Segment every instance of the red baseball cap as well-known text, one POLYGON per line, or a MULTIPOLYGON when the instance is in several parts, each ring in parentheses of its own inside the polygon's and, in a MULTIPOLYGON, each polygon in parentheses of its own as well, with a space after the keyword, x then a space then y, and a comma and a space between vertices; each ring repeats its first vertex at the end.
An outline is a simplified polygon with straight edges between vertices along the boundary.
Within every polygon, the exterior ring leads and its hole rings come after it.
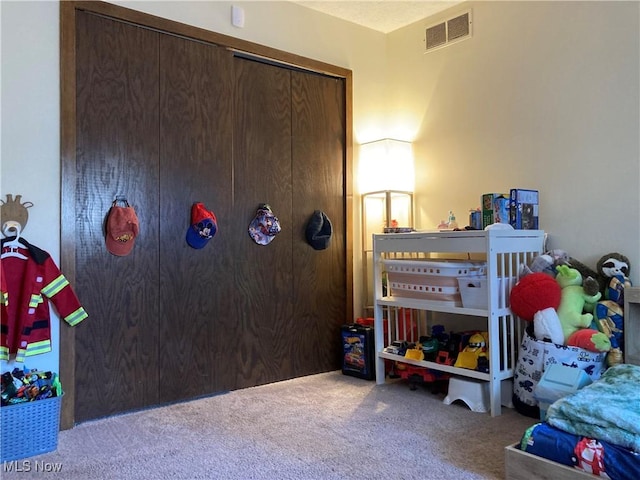
POLYGON ((139 225, 137 216, 133 207, 120 207, 115 205, 110 208, 106 226, 106 246, 108 251, 114 255, 119 256, 125 256, 129 254, 133 248, 139 232, 139 225))

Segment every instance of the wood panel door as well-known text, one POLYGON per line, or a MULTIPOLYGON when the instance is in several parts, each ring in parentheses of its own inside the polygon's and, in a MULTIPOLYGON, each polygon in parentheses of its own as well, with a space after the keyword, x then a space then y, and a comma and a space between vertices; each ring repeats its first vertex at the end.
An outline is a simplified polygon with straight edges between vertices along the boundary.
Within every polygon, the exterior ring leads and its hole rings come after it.
POLYGON ((234 374, 233 367, 228 368, 229 343, 239 335, 232 315, 235 292, 231 279, 234 271, 232 246, 235 240, 230 227, 230 220, 233 216, 232 161, 232 54, 223 48, 170 35, 160 35, 160 137, 158 206, 160 210, 159 227, 159 298, 150 300, 160 304, 158 348, 159 400, 163 402, 195 397, 231 388, 234 384, 227 377, 234 374), (193 202, 201 202, 216 215, 218 224, 217 234, 201 249, 194 249, 187 244, 185 237, 191 222, 190 213, 193 202))
POLYGON ((158 319, 160 315, 158 266, 159 258, 158 158, 159 136, 158 96, 159 92, 158 34, 149 30, 90 14, 80 13, 77 20, 77 104, 76 203, 76 268, 75 289, 90 318, 76 327, 75 415, 77 422, 158 403, 158 319), (124 195, 136 210, 140 226, 140 233, 131 254, 125 257, 115 256, 106 251, 103 224, 115 195, 124 195))
POLYGON ((292 217, 294 226, 292 261, 295 281, 292 286, 293 316, 294 325, 304 326, 305 336, 314 342, 295 343, 293 356, 296 360, 295 377, 340 368, 343 352, 340 338, 340 329, 349 315, 346 310, 347 299, 346 270, 346 218, 345 191, 346 185, 345 128, 345 93, 344 80, 310 73, 297 71, 292 73, 292 217), (324 212, 332 223, 332 237, 326 250, 314 250, 306 241, 305 233, 308 220, 316 209, 324 212))
POLYGON ((239 293, 236 304, 236 315, 242 331, 237 360, 241 366, 238 388, 336 369, 340 366, 340 327, 346 318, 345 163, 345 112, 344 81, 334 78, 237 57, 235 63, 234 184, 236 193, 235 201, 241 222, 236 222, 238 238, 246 237, 247 221, 259 203, 269 203, 280 222, 282 230, 269 245, 261 246, 242 241, 237 245, 235 283, 239 293), (315 209, 325 211, 334 224, 334 235, 328 250, 316 251, 306 242, 305 231, 308 220, 315 209))
POLYGON ((292 372, 290 353, 293 339, 297 332, 292 323, 292 304, 291 289, 293 281, 292 269, 291 168, 291 72, 286 69, 236 56, 234 64, 234 205, 233 234, 235 239, 233 284, 236 290, 234 316, 240 335, 232 344, 234 362, 237 366, 236 389, 291 378, 292 372), (261 203, 268 204, 280 222, 281 230, 268 245, 258 245, 249 237, 248 226, 261 203))
POLYGON ((91 317, 74 330, 74 422, 79 422, 145 407, 337 369, 340 365, 339 327, 348 315, 345 176, 346 125, 344 80, 248 58, 213 44, 80 11, 76 23, 76 86, 75 223, 75 290, 91 317), (103 223, 114 196, 125 195, 138 214, 141 231, 131 255, 116 258, 105 249, 103 223), (185 241, 193 202, 202 202, 217 215, 218 232, 203 249, 192 249, 185 241), (256 245, 248 234, 248 226, 260 203, 269 203, 281 224, 282 230, 268 246, 256 245), (305 241, 304 229, 315 208, 327 212, 335 227, 330 249, 315 252, 305 241))

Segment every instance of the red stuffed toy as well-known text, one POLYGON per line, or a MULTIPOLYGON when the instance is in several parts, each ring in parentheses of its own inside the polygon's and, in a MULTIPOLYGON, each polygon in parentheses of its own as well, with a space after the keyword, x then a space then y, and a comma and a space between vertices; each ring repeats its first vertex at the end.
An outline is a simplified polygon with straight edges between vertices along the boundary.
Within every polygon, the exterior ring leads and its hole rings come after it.
POLYGON ((557 309, 560 304, 562 294, 560 285, 553 277, 541 272, 534 272, 520 279, 518 283, 512 288, 510 296, 510 304, 512 312, 521 318, 527 321, 533 321, 536 312, 549 308, 557 309))
POLYGON ((570 346, 576 346, 592 352, 609 352, 612 347, 609 337, 605 334, 594 329, 588 328, 586 329, 582 329, 575 332, 568 338, 566 344, 570 346))
POLYGON ((559 319, 557 315, 557 309, 561 303, 562 290, 559 284, 553 277, 541 272, 535 272, 525 276, 512 288, 510 296, 510 306, 513 313, 525 321, 533 322, 534 334, 537 340, 549 340, 557 344, 564 344, 564 337, 559 319))

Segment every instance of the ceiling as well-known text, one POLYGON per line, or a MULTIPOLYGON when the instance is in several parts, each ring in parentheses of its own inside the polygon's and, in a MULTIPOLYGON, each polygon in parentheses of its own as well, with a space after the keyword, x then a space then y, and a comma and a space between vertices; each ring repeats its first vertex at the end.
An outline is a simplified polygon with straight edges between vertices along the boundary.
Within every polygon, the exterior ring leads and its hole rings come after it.
POLYGON ((298 4, 381 32, 388 33, 447 9, 462 2, 462 0, 441 0, 431 1, 423 0, 409 1, 395 0, 369 1, 333 0, 319 1, 293 0, 298 4))

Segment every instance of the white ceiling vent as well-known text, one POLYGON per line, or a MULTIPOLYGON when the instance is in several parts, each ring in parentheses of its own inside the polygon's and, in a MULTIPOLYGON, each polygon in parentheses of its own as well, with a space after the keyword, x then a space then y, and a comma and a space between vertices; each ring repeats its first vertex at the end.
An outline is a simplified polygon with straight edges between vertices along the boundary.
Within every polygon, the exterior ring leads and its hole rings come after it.
POLYGON ((471 10, 464 13, 448 19, 440 23, 431 26, 426 29, 425 43, 427 52, 443 47, 470 37, 472 32, 471 27, 472 23, 471 16, 471 10))

